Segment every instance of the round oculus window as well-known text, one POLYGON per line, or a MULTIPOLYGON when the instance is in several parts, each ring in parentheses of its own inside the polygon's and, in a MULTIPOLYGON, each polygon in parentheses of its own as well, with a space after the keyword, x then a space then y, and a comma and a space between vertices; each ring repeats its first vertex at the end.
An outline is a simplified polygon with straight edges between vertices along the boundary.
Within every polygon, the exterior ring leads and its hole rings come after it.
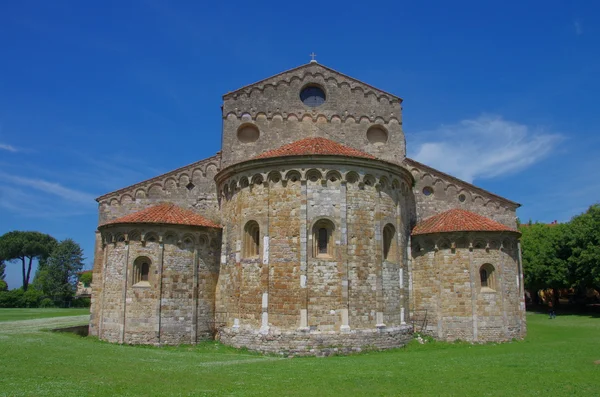
POLYGON ((382 145, 386 143, 388 139, 388 135, 384 128, 379 126, 371 126, 367 131, 367 140, 372 144, 378 145, 382 145))
POLYGON ((428 186, 425 186, 422 191, 425 196, 430 196, 434 192, 432 187, 428 186))
POLYGON ((245 124, 240 126, 237 133, 238 138, 240 142, 245 143, 251 143, 257 141, 260 135, 260 133, 258 129, 255 125, 251 124, 245 124))
POLYGON ((300 93, 300 98, 303 103, 307 106, 312 107, 316 107, 321 105, 326 101, 326 96, 324 90, 318 86, 311 85, 304 88, 300 93))

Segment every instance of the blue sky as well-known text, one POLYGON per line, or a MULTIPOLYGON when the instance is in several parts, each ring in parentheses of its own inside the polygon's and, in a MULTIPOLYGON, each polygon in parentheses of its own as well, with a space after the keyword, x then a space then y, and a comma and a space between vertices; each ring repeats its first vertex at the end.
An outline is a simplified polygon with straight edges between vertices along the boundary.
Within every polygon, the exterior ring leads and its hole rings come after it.
MULTIPOLYGON (((523 204, 517 213, 522 220, 566 221, 600 199, 600 141, 597 93, 600 89, 600 3, 591 1, 456 1, 324 2, 310 3, 266 2, 171 2, 156 0, 88 2, 90 1, 53 1, 0 2, 0 235, 11 230, 38 230, 62 239, 72 237, 83 247, 91 267, 94 233, 98 221, 95 197, 215 154, 220 148, 220 106, 223 93, 307 62, 314 50, 318 62, 404 98, 404 124, 409 156, 523 204)), ((21 285, 19 265, 8 264, 7 281, 11 288, 21 285)))

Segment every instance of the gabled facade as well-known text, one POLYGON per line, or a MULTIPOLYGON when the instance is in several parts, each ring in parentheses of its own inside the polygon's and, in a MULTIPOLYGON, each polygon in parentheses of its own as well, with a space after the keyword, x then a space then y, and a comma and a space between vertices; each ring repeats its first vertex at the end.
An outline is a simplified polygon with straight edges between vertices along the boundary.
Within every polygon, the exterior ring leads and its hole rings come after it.
POLYGON ((523 290, 515 212, 518 204, 407 158, 402 122, 402 99, 313 62, 223 95, 222 151, 210 158, 99 198, 100 225, 97 235, 90 333, 106 340, 123 343, 195 343, 202 338, 217 337, 225 344, 267 352, 287 352, 295 354, 324 354, 357 351, 365 347, 388 348, 402 346, 416 329, 446 340, 499 341, 522 337, 525 332, 523 290))

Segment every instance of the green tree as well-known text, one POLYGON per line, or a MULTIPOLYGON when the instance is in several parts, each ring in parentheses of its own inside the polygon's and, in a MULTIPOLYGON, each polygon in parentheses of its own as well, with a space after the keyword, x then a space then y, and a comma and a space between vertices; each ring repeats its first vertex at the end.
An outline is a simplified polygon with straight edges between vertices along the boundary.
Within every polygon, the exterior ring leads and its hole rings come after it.
MULTIPOLYGON (((522 234, 521 239, 524 280, 526 288, 533 292, 542 289, 551 288, 555 290, 561 288, 570 286, 571 277, 569 269, 568 258, 570 254, 566 243, 565 232, 567 226, 563 224, 549 225, 536 223, 521 226, 520 230, 522 234)), ((557 297, 557 291, 553 294, 557 297)))
POLYGON ((8 286, 5 280, 5 271, 6 265, 4 261, 5 260, 0 259, 0 291, 4 291, 8 290, 8 286))
POLYGON ((22 268, 23 290, 27 291, 29 284, 33 260, 43 261, 52 251, 57 243, 52 236, 38 232, 24 231, 13 231, 0 236, 0 259, 10 262, 21 260, 22 268))
POLYGON ((586 212, 575 217, 569 222, 566 239, 570 252, 570 257, 568 258, 573 284, 581 288, 590 287, 600 290, 600 204, 596 204, 589 207, 586 212))
POLYGON ((92 271, 85 271, 79 274, 79 280, 82 284, 83 283, 86 288, 90 286, 93 280, 93 275, 92 271))
POLYGON ((44 294, 52 299, 59 306, 64 304, 72 299, 75 294, 78 280, 78 274, 83 267, 84 263, 83 251, 79 245, 71 239, 67 239, 62 241, 56 246, 47 259, 41 263, 36 274, 35 281, 36 288, 40 289, 44 294))

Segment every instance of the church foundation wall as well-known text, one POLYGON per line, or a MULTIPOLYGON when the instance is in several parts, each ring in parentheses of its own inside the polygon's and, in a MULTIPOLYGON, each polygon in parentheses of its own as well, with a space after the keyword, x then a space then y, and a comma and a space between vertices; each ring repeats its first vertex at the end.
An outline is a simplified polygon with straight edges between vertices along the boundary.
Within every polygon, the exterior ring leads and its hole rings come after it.
POLYGON ((407 326, 381 330, 376 329, 362 330, 354 330, 344 333, 331 332, 285 331, 265 335, 257 332, 247 331, 235 331, 228 329, 222 330, 219 334, 220 342, 238 348, 246 348, 264 353, 278 354, 296 356, 326 356, 338 354, 350 354, 364 351, 390 349, 403 346, 412 339, 412 328, 407 326))

